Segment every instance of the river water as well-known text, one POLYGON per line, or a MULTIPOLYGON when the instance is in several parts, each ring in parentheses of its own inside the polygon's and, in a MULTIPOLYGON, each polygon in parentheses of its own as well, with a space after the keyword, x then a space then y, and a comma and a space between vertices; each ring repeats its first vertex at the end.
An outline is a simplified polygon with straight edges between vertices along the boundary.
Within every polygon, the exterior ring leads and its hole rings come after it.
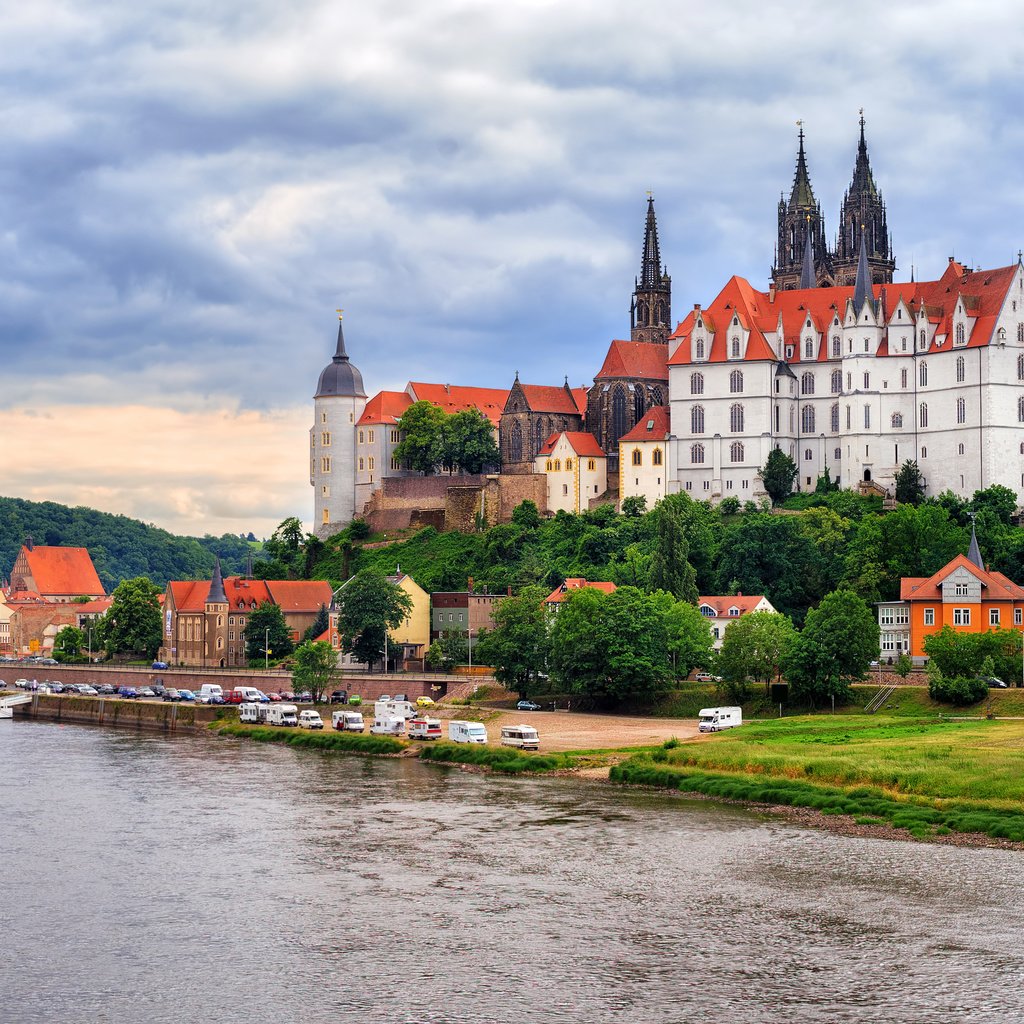
POLYGON ((0 721, 0 763, 4 803, 0 826, 0 1019, 4 1024, 161 1022, 387 1022, 391 1024, 506 1022, 915 1022, 1014 1021, 1024 1018, 1021 941, 1024 913, 1021 854, 836 837, 738 809, 567 779, 503 779, 403 761, 376 761, 227 740, 175 739, 87 727, 0 721))

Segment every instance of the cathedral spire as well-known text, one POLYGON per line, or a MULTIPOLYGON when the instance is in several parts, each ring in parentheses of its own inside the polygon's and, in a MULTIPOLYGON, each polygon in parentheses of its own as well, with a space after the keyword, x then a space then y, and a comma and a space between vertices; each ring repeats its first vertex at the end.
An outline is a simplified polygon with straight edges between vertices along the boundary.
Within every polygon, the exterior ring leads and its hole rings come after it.
POLYGON ((816 204, 808 173, 804 148, 804 134, 802 126, 802 121, 798 121, 799 129, 799 142, 797 164, 790 199, 790 207, 803 208, 814 207, 816 204))
POLYGON ((853 301, 856 314, 859 316, 865 302, 873 301, 873 291, 871 278, 868 268, 865 235, 863 229, 861 235, 860 252, 858 260, 853 301))
POLYGON ((654 205, 653 194, 648 194, 648 201, 641 271, 639 283, 642 288, 654 288, 660 283, 661 273, 660 251, 654 205))
POLYGON ((648 192, 648 201, 640 276, 636 279, 631 310, 631 341, 667 344, 670 326, 671 281, 661 264, 659 243, 653 195, 648 192))
POLYGON ((810 219, 808 218, 800 282, 799 287, 803 289, 810 289, 816 287, 816 281, 813 250, 813 241, 810 224, 810 219))
POLYGON ((227 603, 227 599, 224 587, 219 556, 215 561, 215 567, 206 603, 209 604, 222 604, 227 603))

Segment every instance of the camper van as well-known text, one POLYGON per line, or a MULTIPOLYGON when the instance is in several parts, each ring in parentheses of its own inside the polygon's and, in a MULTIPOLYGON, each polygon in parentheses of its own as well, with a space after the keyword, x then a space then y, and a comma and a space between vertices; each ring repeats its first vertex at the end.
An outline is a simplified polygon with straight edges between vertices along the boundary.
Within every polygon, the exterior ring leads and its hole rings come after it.
POLYGON ((268 725, 295 727, 298 725, 298 710, 296 705, 287 703, 273 704, 266 708, 266 721, 268 725))
POLYGON ((699 713, 699 732, 715 732, 725 729, 740 726, 742 722, 742 711, 740 707, 702 708, 699 713))
POLYGON ((405 721, 416 717, 417 711, 410 702, 405 700, 381 699, 375 702, 374 709, 375 718, 397 717, 405 721))
POLYGON ((311 709, 303 709, 298 717, 298 727, 308 729, 323 729, 324 723, 319 713, 311 709))
POLYGON ((434 718, 419 717, 408 721, 408 735, 410 739, 437 740, 442 739, 442 729, 441 720, 434 718))
POLYGON ((352 711, 335 711, 332 715, 332 725, 335 730, 342 731, 363 732, 365 728, 365 723, 361 713, 352 711))
POLYGON ((246 702, 239 705, 239 719, 241 723, 260 724, 265 722, 268 709, 262 704, 246 702))
POLYGON ((500 745, 527 750, 539 750, 539 736, 536 728, 528 725, 521 724, 512 726, 502 726, 501 731, 500 745))
POLYGON ((405 719, 393 716, 376 716, 370 730, 371 733, 382 735, 399 736, 403 734, 405 730, 405 719))
POLYGON ((454 720, 449 723, 449 738, 450 742, 473 743, 479 743, 484 744, 488 742, 487 730, 482 723, 458 720, 454 720))

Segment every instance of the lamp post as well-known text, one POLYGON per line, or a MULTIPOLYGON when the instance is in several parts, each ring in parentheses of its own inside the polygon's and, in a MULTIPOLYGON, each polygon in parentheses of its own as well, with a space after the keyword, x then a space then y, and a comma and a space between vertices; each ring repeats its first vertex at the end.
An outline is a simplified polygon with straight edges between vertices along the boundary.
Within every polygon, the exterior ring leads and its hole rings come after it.
POLYGON ((264 649, 265 657, 265 670, 269 670, 269 626, 265 630, 265 645, 264 649))
POLYGON ((468 663, 470 670, 472 667, 472 628, 468 626, 467 631, 468 642, 467 644, 468 650, 468 663))

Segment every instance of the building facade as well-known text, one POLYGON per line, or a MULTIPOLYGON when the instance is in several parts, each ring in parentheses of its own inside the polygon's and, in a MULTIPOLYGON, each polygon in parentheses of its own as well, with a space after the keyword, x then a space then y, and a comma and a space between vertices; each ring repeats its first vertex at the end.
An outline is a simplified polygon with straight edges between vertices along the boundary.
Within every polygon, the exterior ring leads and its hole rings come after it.
POLYGON ((648 410, 646 414, 634 428, 619 440, 619 485, 618 489, 620 500, 632 497, 641 497, 645 499, 647 508, 652 508, 667 493, 668 473, 667 442, 670 434, 669 411, 666 406, 657 406, 648 410))
POLYGON ((552 514, 561 511, 576 513, 587 510, 591 501, 598 498, 607 491, 607 458, 595 438, 589 433, 564 431, 550 436, 535 459, 535 472, 545 476, 547 488, 547 508, 552 514))
POLYGON ((714 641, 714 648, 717 652, 721 647, 725 632, 729 625, 739 620, 743 615, 753 612, 776 612, 774 607, 764 595, 748 596, 738 594, 721 596, 701 596, 698 600, 699 611, 706 619, 714 641))

